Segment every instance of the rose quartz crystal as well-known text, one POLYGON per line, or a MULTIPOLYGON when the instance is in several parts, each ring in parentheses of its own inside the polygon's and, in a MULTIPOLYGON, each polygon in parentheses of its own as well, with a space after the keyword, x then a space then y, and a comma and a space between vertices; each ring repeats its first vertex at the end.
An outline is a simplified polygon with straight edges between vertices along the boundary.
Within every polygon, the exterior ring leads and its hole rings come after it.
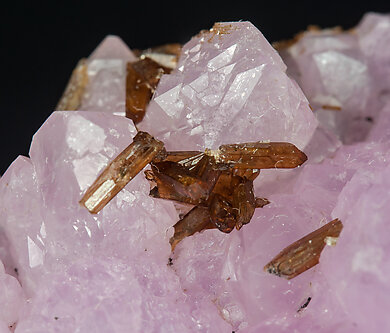
POLYGON ((125 103, 126 89, 126 63, 137 59, 133 53, 119 37, 115 36, 107 36, 93 52, 87 60, 88 68, 87 73, 89 82, 85 93, 80 105, 79 110, 84 110, 106 112, 124 116, 126 111, 125 103))
POLYGON ((194 150, 208 148, 215 149, 222 144, 265 140, 290 142, 302 149, 309 141, 317 125, 317 121, 309 107, 307 100, 295 83, 285 73, 286 67, 279 56, 260 32, 250 22, 229 22, 215 25, 211 31, 202 33, 194 37, 183 47, 177 68, 169 75, 163 75, 158 86, 153 99, 149 105, 143 121, 139 127, 151 133, 166 143, 167 150, 194 150))
MULTIPOLYGON (((0 332, 9 332, 9 326, 15 322, 15 332, 248 332, 358 332, 390 331, 390 321, 387 314, 390 304, 390 265, 387 255, 390 250, 388 221, 390 202, 390 131, 390 103, 383 92, 390 89, 390 82, 384 73, 389 69, 381 42, 390 39, 390 20, 388 16, 367 14, 354 33, 336 33, 330 30, 307 34, 296 44, 283 52, 291 77, 308 65, 299 81, 314 107, 320 122, 319 126, 297 84, 285 74, 286 67, 258 30, 247 22, 219 24, 210 31, 201 33, 184 46, 178 69, 163 77, 140 127, 165 142, 168 150, 214 148, 221 144, 263 140, 284 140, 292 142, 307 153, 309 159, 302 167, 292 170, 263 170, 256 181, 256 195, 267 197, 272 203, 255 212, 251 222, 240 230, 227 234, 214 230, 207 230, 184 239, 171 254, 169 240, 179 216, 172 202, 148 197, 149 185, 142 174, 137 175, 99 214, 92 215, 77 203, 103 168, 130 143, 136 132, 133 122, 110 111, 123 102, 121 95, 114 95, 106 111, 101 109, 98 101, 106 92, 96 90, 96 102, 90 111, 54 112, 33 138, 29 158, 18 157, 0 180, 0 258, 6 270, 0 264, 0 310, 0 332), (344 226, 336 245, 325 246, 319 265, 289 281, 264 272, 263 268, 282 248, 335 218, 340 218, 344 226), (347 119, 362 123, 361 117, 373 117, 356 137, 347 119), (318 96, 328 103, 337 101, 342 105, 339 111, 324 109, 318 96), (344 114, 337 125, 325 114, 344 114), (290 53, 301 44, 305 44, 304 52, 290 53), (355 75, 364 80, 364 85, 351 79, 355 75), (322 71, 315 67, 319 64, 331 66, 322 71)), ((99 52, 105 60, 127 57, 130 53, 102 47, 99 52)), ((110 76, 94 77, 96 87, 112 84, 110 76)))
POLYGON ((352 31, 340 31, 340 29, 312 30, 304 33, 296 43, 280 52, 289 69, 288 72, 300 85, 314 110, 318 119, 327 127, 332 129, 342 141, 348 144, 364 140, 372 125, 372 118, 376 117, 383 106, 390 98, 388 88, 390 84, 390 67, 388 63, 390 53, 387 47, 389 40, 390 19, 388 15, 368 13, 363 18, 359 25, 352 31))

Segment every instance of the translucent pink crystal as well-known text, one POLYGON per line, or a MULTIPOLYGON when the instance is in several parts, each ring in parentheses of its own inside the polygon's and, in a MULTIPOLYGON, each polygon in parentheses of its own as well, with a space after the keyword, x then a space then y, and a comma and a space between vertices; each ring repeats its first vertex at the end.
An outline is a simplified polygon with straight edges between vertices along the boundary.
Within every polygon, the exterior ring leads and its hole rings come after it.
POLYGON ((19 283, 16 278, 6 273, 2 262, 0 260, 0 302, 1 306, 0 317, 0 332, 8 332, 8 327, 14 325, 18 320, 19 316, 19 312, 21 308, 25 303, 25 299, 23 291, 19 283))
POLYGON ((340 29, 314 30, 304 33, 296 43, 286 49, 281 49, 281 54, 289 69, 289 73, 298 83, 302 88, 318 118, 326 127, 331 129, 347 144, 364 140, 372 125, 372 121, 389 98, 388 86, 390 85, 388 60, 389 52, 386 46, 389 40, 390 16, 378 14, 368 13, 354 31, 340 31, 340 29))
POLYGON ((118 115, 125 115, 126 77, 126 63, 137 60, 134 54, 120 38, 116 36, 107 36, 93 52, 87 60, 88 70, 88 84, 79 110, 86 110, 112 113, 118 115))
POLYGON ((168 150, 202 150, 206 148, 216 149, 222 144, 268 140, 274 141, 291 142, 301 149, 307 144, 318 124, 305 97, 293 81, 289 79, 285 73, 286 67, 279 56, 260 32, 250 22, 217 23, 210 31, 204 32, 192 38, 183 48, 177 68, 169 75, 163 75, 152 100, 148 107, 144 120, 139 126, 165 142, 168 150))
MULTIPOLYGON (((390 83, 385 74, 388 68, 384 41, 390 38, 389 16, 368 14, 354 33, 327 31, 307 33, 298 43, 281 53, 288 64, 290 76, 301 71, 302 77, 294 76, 307 93, 320 121, 319 126, 297 84, 286 76, 284 64, 259 31, 247 22, 221 24, 195 37, 186 45, 177 70, 163 77, 141 127, 166 143, 168 149, 202 150, 206 147, 215 148, 222 144, 265 140, 290 141, 304 150, 309 159, 301 168, 292 170, 262 170, 256 181, 255 195, 267 197, 271 203, 256 210, 251 222, 238 231, 224 234, 217 230, 207 230, 184 239, 171 254, 169 241, 179 214, 171 202, 149 197, 149 184, 141 172, 98 214, 92 215, 77 203, 99 173, 135 136, 136 130, 131 120, 112 114, 121 99, 119 94, 109 103, 103 90, 97 90, 91 111, 54 112, 34 136, 29 157, 18 157, 0 180, 0 260, 4 263, 5 271, 0 266, 0 310, 0 332, 9 332, 8 326, 17 320, 15 332, 137 332, 335 332, 360 333, 390 330, 387 312, 390 307, 389 261, 386 257, 390 250, 388 220, 389 213, 390 106, 385 92, 390 90, 390 83), (317 266, 289 281, 263 272, 263 266, 285 247, 335 218, 339 218, 345 226, 338 240, 329 240, 317 266), (341 110, 327 110, 317 96, 341 103, 341 110), (107 102, 104 111, 99 102, 100 96, 107 102), (373 117, 363 127, 362 117, 373 117)), ((111 86, 112 78, 111 74, 94 77, 96 87, 111 86)), ((127 58, 127 51, 111 57, 127 58)), ((102 55, 108 62, 112 55, 102 55)))

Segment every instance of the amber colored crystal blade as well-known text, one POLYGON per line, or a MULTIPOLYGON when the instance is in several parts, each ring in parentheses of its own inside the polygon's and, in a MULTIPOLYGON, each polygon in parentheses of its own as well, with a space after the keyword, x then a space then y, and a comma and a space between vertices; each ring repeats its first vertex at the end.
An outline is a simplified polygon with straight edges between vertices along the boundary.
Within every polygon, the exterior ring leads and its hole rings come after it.
POLYGON ((209 195, 218 179, 221 171, 214 169, 209 157, 204 155, 199 162, 191 167, 187 167, 175 162, 170 161, 158 162, 153 161, 151 171, 146 172, 147 179, 154 182, 157 185, 151 190, 150 195, 156 198, 160 198, 173 200, 194 205, 203 204, 208 200, 209 195))
POLYGON ((293 144, 284 142, 272 142, 268 143, 260 142, 253 142, 251 143, 233 144, 220 146, 218 150, 214 151, 210 150, 206 150, 206 154, 214 156, 217 162, 223 166, 228 165, 235 168, 254 169, 285 168, 294 168, 301 165, 307 160, 307 156, 295 146, 293 144))
POLYGON ((146 171, 146 178, 156 184, 150 191, 150 197, 165 199, 195 205, 201 204, 207 200, 210 191, 208 190, 207 185, 192 177, 184 177, 180 180, 187 182, 185 184, 163 173, 158 172, 154 165, 152 168, 154 169, 146 171))
POLYGON ((145 58, 135 62, 127 64, 126 93, 126 116, 134 121, 135 125, 143 119, 146 108, 156 88, 162 74, 170 72, 170 69, 164 67, 149 58, 145 58))
POLYGON ((234 208, 228 200, 222 196, 218 194, 213 194, 209 205, 210 217, 213 224, 221 231, 225 233, 229 233, 233 230, 236 225, 236 221, 235 217, 234 208))
POLYGON ((86 192, 80 202, 83 205, 92 213, 97 213, 132 179, 149 163, 151 162, 156 155, 164 149, 163 143, 155 139, 146 132, 138 132, 134 138, 132 143, 124 150, 105 168, 92 185, 86 192))
POLYGON ((234 188, 235 188, 239 185, 242 180, 242 178, 234 175, 234 173, 230 170, 228 171, 223 171, 217 181, 213 189, 213 194, 218 194, 226 198, 231 201, 233 200, 233 194, 234 188))
POLYGON ((87 66, 86 59, 81 59, 78 63, 73 71, 65 90, 60 100, 57 105, 55 110, 70 111, 77 110, 81 104, 85 89, 88 83, 87 66))
POLYGON ((185 166, 189 166, 189 167, 195 164, 203 157, 204 153, 197 151, 169 151, 171 152, 167 152, 166 156, 163 157, 159 159, 154 158, 154 162, 164 162, 162 161, 178 162, 182 165, 185 166))
POLYGON ((186 237, 190 236, 196 233, 206 229, 212 229, 216 227, 211 223, 210 218, 209 212, 207 207, 196 206, 192 209, 180 220, 174 225, 174 235, 171 237, 170 242, 172 250, 173 251, 178 243, 186 237))
POLYGON ((325 246, 328 238, 337 239, 343 227, 342 223, 339 219, 335 219, 327 224, 293 243, 284 249, 264 267, 264 270, 270 273, 287 279, 291 279, 311 268, 320 262, 319 260, 321 253, 325 246))
POLYGON ((245 224, 249 223, 254 213, 256 206, 256 202, 255 197, 253 191, 253 181, 243 179, 243 180, 239 185, 234 188, 233 193, 233 197, 232 204, 236 218, 236 229, 238 230, 245 224))

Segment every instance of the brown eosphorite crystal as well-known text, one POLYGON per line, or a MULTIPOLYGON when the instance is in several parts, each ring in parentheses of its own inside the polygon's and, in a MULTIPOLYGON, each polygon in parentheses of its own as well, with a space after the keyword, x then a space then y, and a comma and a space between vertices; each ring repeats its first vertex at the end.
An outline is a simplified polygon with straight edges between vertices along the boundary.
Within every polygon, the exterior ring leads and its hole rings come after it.
POLYGON ((85 89, 88 83, 87 64, 86 59, 81 59, 78 63, 73 71, 65 90, 56 107, 56 110, 71 111, 77 110, 81 104, 85 89))
POLYGON ((147 164, 151 162, 156 155, 163 154, 165 150, 162 142, 155 139, 148 133, 139 131, 134 138, 132 143, 115 158, 103 171, 91 186, 86 192, 80 202, 83 205, 92 213, 97 213, 121 190, 126 186, 128 182, 136 176, 147 164))
POLYGON ((166 73, 170 73, 171 69, 163 66, 148 57, 146 57, 135 62, 128 63, 127 66, 126 89, 126 116, 134 121, 135 124, 139 123, 143 118, 145 114, 146 108, 156 88, 161 76, 166 73))
POLYGON ((174 234, 170 241, 173 251, 176 245, 184 238, 206 229, 216 228, 225 233, 230 233, 234 228, 238 230, 244 225, 250 222, 256 208, 263 207, 270 202, 264 198, 256 198, 253 189, 253 180, 260 174, 260 169, 281 167, 286 168, 295 168, 306 161, 307 156, 291 143, 269 143, 255 142, 220 146, 217 151, 206 150, 205 152, 193 151, 166 152, 163 143, 155 139, 149 134, 145 132, 138 132, 132 143, 111 162, 87 191, 80 202, 92 213, 97 213, 131 180, 150 162, 152 170, 146 170, 145 174, 151 185, 150 195, 156 198, 166 199, 181 203, 195 206, 174 225, 174 234))
POLYGON ((318 264, 321 253, 326 244, 334 245, 341 232, 343 225, 339 219, 335 219, 318 229, 298 240, 284 249, 265 266, 264 270, 270 273, 287 279, 291 279, 318 264))

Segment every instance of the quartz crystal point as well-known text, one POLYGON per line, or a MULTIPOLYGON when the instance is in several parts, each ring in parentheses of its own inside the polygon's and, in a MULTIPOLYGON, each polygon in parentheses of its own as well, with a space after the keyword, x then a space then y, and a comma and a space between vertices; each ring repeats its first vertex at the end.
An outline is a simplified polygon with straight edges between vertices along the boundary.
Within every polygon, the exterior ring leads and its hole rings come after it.
MULTIPOLYGON (((224 332, 231 330, 231 326, 219 317, 218 310, 210 300, 204 299, 196 304, 188 304, 178 277, 167 264, 171 251, 169 242, 171 226, 179 219, 171 202, 150 198, 148 194, 148 183, 141 174, 137 175, 105 208, 100 214, 92 215, 78 202, 82 194, 92 183, 110 160, 126 148, 130 138, 135 136, 137 132, 131 120, 101 112, 54 112, 34 137, 30 152, 31 159, 20 157, 10 167, 0 180, 0 232, 0 255, 6 266, 6 271, 15 274, 14 268, 18 269, 18 278, 29 300, 24 306, 23 300, 16 306, 12 305, 10 319, 17 320, 16 332, 125 332, 131 327, 136 331, 192 332, 210 330, 224 332), (1 250, 7 240, 6 252, 1 250), (15 308, 21 311, 17 314, 13 312, 15 308), (151 308, 145 313, 145 307, 151 308)), ((1 308, 9 304, 0 297, 1 308)), ((15 293, 14 304, 20 300, 15 293)))
POLYGON ((166 144, 167 150, 193 150, 216 149, 222 144, 230 142, 253 142, 259 140, 281 142, 289 142, 301 149, 308 143, 317 125, 317 121, 309 107, 307 100, 299 88, 285 73, 286 67, 280 57, 257 29, 249 22, 217 23, 211 30, 200 33, 183 46, 178 65, 169 75, 163 75, 157 88, 153 99, 148 106, 144 120, 139 124, 139 128, 150 133, 166 144))
POLYGON ((164 150, 164 146, 162 142, 156 140, 147 133, 143 132, 138 132, 134 138, 132 143, 115 158, 106 168, 86 192, 80 202, 83 205, 92 213, 97 213, 121 190, 149 163, 152 161, 155 156, 164 150))
POLYGON ((121 39, 116 36, 107 36, 93 52, 87 60, 87 68, 88 84, 85 90, 81 104, 77 110, 97 111, 110 113, 118 115, 126 115, 126 67, 128 62, 133 62, 137 60, 135 56, 121 39))
POLYGON ((378 114, 388 97, 388 88, 389 84, 387 59, 389 55, 388 49, 383 45, 387 45, 390 20, 388 15, 383 15, 370 13, 365 15, 363 19, 357 27, 351 31, 343 31, 339 29, 312 30, 301 34, 287 47, 282 47, 280 52, 288 67, 288 72, 300 85, 319 119, 327 127, 333 130, 344 143, 351 143, 364 140, 372 125, 372 121, 378 114))

